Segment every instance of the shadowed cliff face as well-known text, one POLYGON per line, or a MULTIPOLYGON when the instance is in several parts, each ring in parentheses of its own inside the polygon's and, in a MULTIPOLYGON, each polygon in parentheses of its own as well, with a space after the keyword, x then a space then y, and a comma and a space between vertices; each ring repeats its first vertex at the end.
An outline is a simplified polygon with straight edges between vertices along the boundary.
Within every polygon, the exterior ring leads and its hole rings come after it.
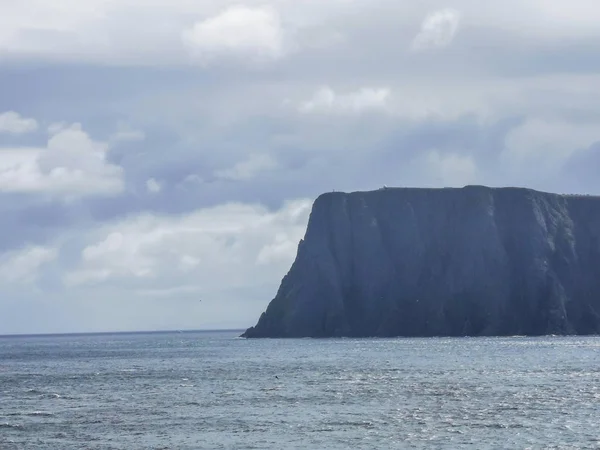
POLYGON ((514 188, 495 189, 471 185, 461 189, 419 189, 395 188, 366 192, 323 194, 315 201, 304 241, 300 242, 296 259, 271 303, 256 325, 243 334, 247 337, 411 336, 600 334, 600 197, 564 196, 514 188))

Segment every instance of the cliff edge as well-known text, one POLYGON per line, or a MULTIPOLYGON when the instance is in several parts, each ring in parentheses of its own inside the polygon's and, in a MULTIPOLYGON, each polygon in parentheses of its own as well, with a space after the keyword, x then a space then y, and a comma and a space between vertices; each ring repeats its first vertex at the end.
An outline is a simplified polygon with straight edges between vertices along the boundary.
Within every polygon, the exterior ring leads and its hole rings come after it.
POLYGON ((243 337, 444 336, 578 334, 600 334, 600 197, 558 195, 520 188, 489 188, 478 185, 456 189, 386 188, 378 191, 322 194, 314 203, 305 237, 299 244, 297 256, 274 298, 255 326, 244 332, 243 337))

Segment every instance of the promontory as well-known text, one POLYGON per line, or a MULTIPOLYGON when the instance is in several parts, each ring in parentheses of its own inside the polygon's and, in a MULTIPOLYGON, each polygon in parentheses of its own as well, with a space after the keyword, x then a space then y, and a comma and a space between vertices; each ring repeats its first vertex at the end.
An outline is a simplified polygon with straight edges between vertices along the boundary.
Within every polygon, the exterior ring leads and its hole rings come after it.
POLYGON ((242 335, 249 338, 266 337, 478 336, 600 334, 600 196, 550 194, 523 188, 492 188, 481 186, 468 186, 463 188, 383 188, 375 191, 346 193, 332 192, 319 196, 314 203, 304 239, 300 241, 295 261, 282 281, 277 294, 255 325, 242 335))

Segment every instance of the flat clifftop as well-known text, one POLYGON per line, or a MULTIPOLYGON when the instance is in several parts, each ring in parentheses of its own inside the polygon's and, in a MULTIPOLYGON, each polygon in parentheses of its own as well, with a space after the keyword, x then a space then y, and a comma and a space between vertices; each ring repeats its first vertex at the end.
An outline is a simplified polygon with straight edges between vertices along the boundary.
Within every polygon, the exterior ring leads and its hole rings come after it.
POLYGON ((468 186, 463 188, 383 188, 375 191, 346 193, 332 192, 321 195, 315 200, 304 240, 300 242, 296 258, 274 298, 255 326, 243 333, 247 337, 417 336, 600 334, 600 196, 550 194, 523 188, 491 188, 483 186, 468 186))

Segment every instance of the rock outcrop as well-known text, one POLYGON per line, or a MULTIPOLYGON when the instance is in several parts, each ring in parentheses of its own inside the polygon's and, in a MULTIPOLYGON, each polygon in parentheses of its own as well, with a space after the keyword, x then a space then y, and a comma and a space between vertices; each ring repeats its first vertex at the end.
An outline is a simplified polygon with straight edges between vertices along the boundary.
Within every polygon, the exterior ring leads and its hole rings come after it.
POLYGON ((300 243, 295 261, 258 324, 244 332, 244 337, 444 336, 579 334, 600 334, 600 197, 559 195, 518 188, 489 188, 481 186, 468 186, 460 189, 388 188, 370 192, 324 193, 314 203, 305 237, 300 243))

